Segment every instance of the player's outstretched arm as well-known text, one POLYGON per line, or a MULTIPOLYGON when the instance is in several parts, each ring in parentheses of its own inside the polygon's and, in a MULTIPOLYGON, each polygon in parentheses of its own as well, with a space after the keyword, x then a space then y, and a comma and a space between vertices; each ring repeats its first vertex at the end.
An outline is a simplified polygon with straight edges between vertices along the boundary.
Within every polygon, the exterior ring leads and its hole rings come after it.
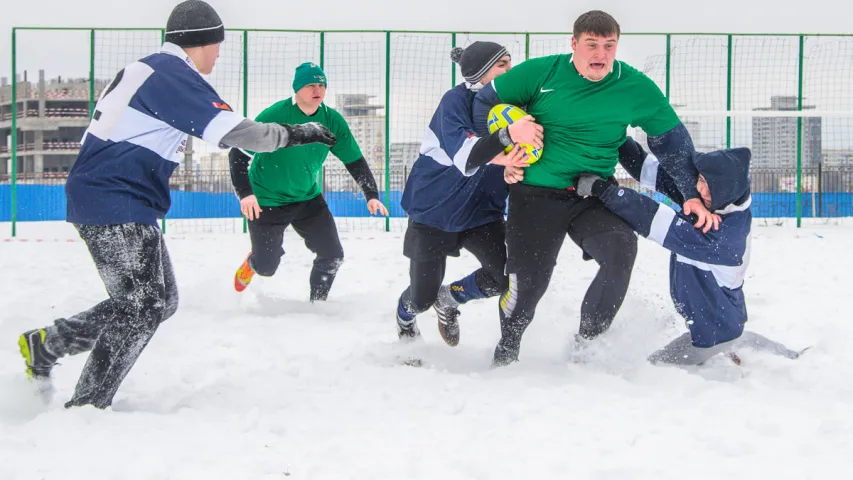
POLYGON ((748 230, 737 224, 721 224, 719 229, 706 233, 693 227, 691 219, 656 201, 629 188, 616 185, 593 175, 582 175, 577 183, 577 193, 582 196, 589 195, 597 196, 609 210, 621 217, 639 234, 661 245, 672 252, 693 260, 720 265, 736 266, 742 264, 748 230))
POLYGON ((314 122, 294 125, 256 122, 251 120, 245 119, 222 137, 221 144, 227 147, 234 147, 255 152, 270 152, 283 148, 313 143, 320 143, 331 146, 335 146, 336 138, 325 126, 314 122))
POLYGON ((679 123, 674 128, 660 135, 647 137, 650 150, 658 160, 661 166, 670 176, 674 182, 678 191, 682 193, 683 198, 687 200, 700 197, 696 187, 698 176, 698 172, 692 162, 693 154, 695 150, 691 137, 683 123, 679 123))
POLYGON ((673 178, 665 169, 661 168, 658 159, 644 150, 641 145, 629 136, 626 141, 619 149, 619 162, 632 178, 640 182, 641 186, 652 189, 665 195, 679 205, 683 204, 684 199, 673 178))

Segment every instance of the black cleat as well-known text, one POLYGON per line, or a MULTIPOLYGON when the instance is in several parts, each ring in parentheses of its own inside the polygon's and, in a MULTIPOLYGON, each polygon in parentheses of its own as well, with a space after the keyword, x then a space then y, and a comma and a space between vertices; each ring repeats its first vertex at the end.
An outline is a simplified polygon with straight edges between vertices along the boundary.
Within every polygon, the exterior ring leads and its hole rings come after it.
POLYGON ((18 343, 21 354, 25 360, 27 374, 30 379, 46 379, 50 377, 51 370, 56 363, 57 358, 48 352, 44 344, 47 332, 43 329, 37 329, 26 332, 19 337, 18 343))
POLYGON ((458 309, 459 304, 453 297, 448 286, 442 286, 433 307, 437 313, 438 321, 438 329, 441 336, 447 345, 454 347, 458 345, 460 337, 460 330, 458 322, 458 317, 461 313, 458 309))

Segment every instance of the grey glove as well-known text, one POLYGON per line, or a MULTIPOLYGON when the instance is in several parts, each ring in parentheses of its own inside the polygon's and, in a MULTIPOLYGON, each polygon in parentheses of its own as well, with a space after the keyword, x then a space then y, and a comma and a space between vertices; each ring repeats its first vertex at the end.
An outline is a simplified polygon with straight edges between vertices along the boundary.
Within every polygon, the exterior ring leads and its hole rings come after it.
POLYGON ((582 174, 575 183, 575 187, 577 195, 581 197, 585 197, 593 195, 593 187, 596 181, 600 181, 604 182, 602 178, 596 175, 588 174, 582 174))
POLYGON ((287 145, 289 147, 313 143, 322 143, 330 147, 334 146, 336 142, 336 138, 326 127, 319 123, 315 122, 310 122, 303 124, 280 124, 287 130, 289 135, 287 145))

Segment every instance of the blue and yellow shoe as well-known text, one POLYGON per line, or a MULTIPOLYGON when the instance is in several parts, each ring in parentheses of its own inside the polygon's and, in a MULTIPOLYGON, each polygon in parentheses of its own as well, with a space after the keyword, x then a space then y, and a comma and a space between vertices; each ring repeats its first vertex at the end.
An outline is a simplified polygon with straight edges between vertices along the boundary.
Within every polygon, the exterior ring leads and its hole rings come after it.
POLYGON ((48 352, 45 346, 46 331, 43 329, 38 329, 25 332, 19 338, 18 343, 21 354, 25 360, 27 374, 30 379, 46 379, 50 377, 51 370, 56 363, 57 357, 48 352))

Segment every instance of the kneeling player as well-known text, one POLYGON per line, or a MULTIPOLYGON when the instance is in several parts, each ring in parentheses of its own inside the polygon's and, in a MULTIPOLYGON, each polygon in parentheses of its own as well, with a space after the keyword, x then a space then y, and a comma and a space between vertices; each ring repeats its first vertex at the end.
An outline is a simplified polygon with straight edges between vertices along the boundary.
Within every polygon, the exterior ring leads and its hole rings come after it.
MULTIPOLYGON (((678 313, 685 318, 689 331, 650 356, 650 362, 686 365, 700 365, 718 353, 729 352, 738 361, 731 351, 734 347, 750 346, 790 358, 797 358, 799 353, 757 334, 744 331, 747 315, 743 287, 750 256, 751 198, 749 183, 750 151, 745 147, 693 154, 693 165, 683 166, 698 171, 697 189, 706 207, 721 217, 719 229, 704 232, 693 227, 693 221, 665 205, 626 187, 619 186, 593 175, 582 175, 577 183, 579 196, 597 196, 607 208, 624 219, 640 234, 660 244, 672 252, 670 263, 670 292, 678 313)), ((637 142, 630 138, 619 149, 620 164, 644 186, 662 193, 680 205, 685 201, 669 173, 660 167, 656 157, 647 154, 637 142)))

